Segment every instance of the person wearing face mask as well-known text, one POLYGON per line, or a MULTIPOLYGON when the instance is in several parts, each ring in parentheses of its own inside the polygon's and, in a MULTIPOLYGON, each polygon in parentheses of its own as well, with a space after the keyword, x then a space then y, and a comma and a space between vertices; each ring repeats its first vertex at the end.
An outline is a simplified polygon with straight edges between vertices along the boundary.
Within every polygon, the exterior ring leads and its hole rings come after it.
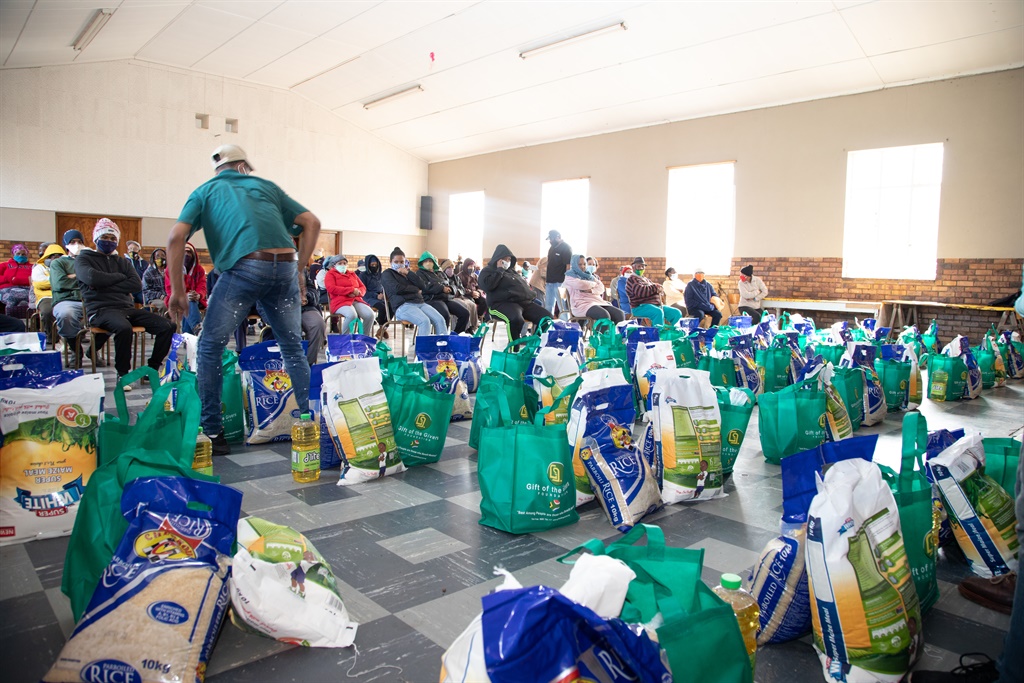
POLYGON ((762 300, 768 297, 768 291, 767 287, 761 278, 753 274, 753 265, 750 264, 742 268, 738 288, 740 297, 738 310, 751 316, 753 324, 757 325, 760 321, 761 317, 762 300))
POLYGON ((390 268, 381 275, 382 285, 395 319, 415 325, 421 334, 443 335, 448 333, 447 320, 436 310, 425 302, 420 288, 410 276, 410 270, 403 251, 397 247, 390 253, 390 268))
POLYGON ((143 303, 153 311, 161 313, 166 311, 167 281, 166 274, 166 250, 157 247, 150 255, 150 264, 142 275, 143 289, 143 303))
MULTIPOLYGON (((148 269, 149 263, 141 257, 141 245, 134 240, 130 240, 125 244, 126 252, 125 257, 130 261, 144 283, 144 272, 148 269)), ((139 292, 133 296, 136 304, 144 304, 143 292, 139 292)))
MULTIPOLYGON (((177 326, 165 317, 143 309, 136 309, 132 295, 142 289, 142 282, 132 264, 116 252, 121 233, 117 225, 108 218, 101 218, 94 227, 93 236, 96 249, 82 249, 76 259, 75 269, 90 325, 107 330, 113 337, 115 352, 115 367, 119 379, 131 371, 133 333, 132 326, 140 326, 155 337, 148 365, 155 370, 164 362, 177 326)), ((130 390, 130 384, 124 390, 130 390)))
POLYGON ((53 315, 56 322, 58 335, 75 349, 78 364, 80 365, 83 353, 78 336, 82 328, 81 324, 83 307, 80 289, 75 272, 76 258, 84 246, 84 238, 79 230, 67 230, 62 237, 62 242, 68 254, 52 261, 50 265, 50 277, 53 315))
POLYGON ((357 269, 357 275, 365 287, 364 300, 375 312, 378 325, 377 337, 383 339, 388 339, 389 335, 386 327, 387 319, 386 308, 383 301, 382 268, 380 259, 375 254, 370 254, 360 260, 357 269))
POLYGON ((704 277, 704 272, 703 268, 696 268, 694 277, 687 285, 685 289, 685 304, 690 316, 701 320, 706 316, 710 316, 710 326, 715 327, 720 323, 722 315, 716 304, 717 295, 711 283, 707 282, 704 277))
POLYGON ((49 243, 32 270, 31 278, 35 297, 36 309, 40 316, 40 325, 47 338, 47 344, 53 343, 50 337, 54 319, 52 312, 52 287, 50 277, 50 264, 58 258, 65 255, 64 250, 55 243, 49 243))
POLYGON ((620 274, 613 278, 610 284, 612 303, 627 315, 631 315, 631 311, 625 289, 628 278, 632 273, 632 266, 623 266, 620 270, 620 274))
POLYGON ((637 257, 633 260, 632 267, 633 272, 626 281, 626 293, 632 313, 636 317, 649 319, 654 326, 663 326, 666 321, 670 324, 675 324, 683 315, 678 309, 661 305, 664 289, 661 284, 653 282, 644 275, 646 271, 646 263, 643 257, 637 257))
POLYGON ((479 277, 479 282, 486 295, 491 310, 508 325, 510 340, 519 338, 527 321, 537 324, 545 317, 550 317, 550 312, 535 301, 536 293, 515 269, 516 259, 510 249, 503 244, 498 244, 488 264, 483 268, 479 277))
MULTIPOLYGON (((198 329, 202 320, 202 315, 201 311, 207 309, 206 273, 204 267, 200 264, 195 247, 190 243, 186 243, 183 261, 185 285, 189 306, 187 314, 181 319, 182 332, 190 334, 198 334, 198 329)), ((170 291, 170 272, 165 268, 163 286, 166 291, 170 291)))
POLYGON ((477 309, 478 319, 488 319, 488 307, 485 292, 479 287, 479 277, 475 268, 476 264, 473 259, 467 258, 462 262, 461 266, 456 268, 456 277, 459 281, 466 296, 472 300, 477 309))
POLYGON ((663 288, 665 295, 665 301, 666 305, 679 309, 684 316, 688 313, 684 304, 685 284, 678 279, 677 273, 674 268, 669 267, 665 272, 665 280, 663 283, 663 288))
POLYGON ((610 319, 614 323, 618 323, 624 320, 623 312, 604 299, 604 286, 595 274, 597 269, 596 260, 594 264, 590 265, 582 254, 574 254, 570 263, 570 269, 565 278, 564 285, 568 293, 572 316, 588 318, 592 320, 610 319))
POLYGON ((428 251, 423 251, 418 261, 419 270, 409 275, 410 279, 421 288, 426 303, 434 308, 443 317, 455 316, 456 320, 453 332, 457 334, 464 332, 468 328, 470 319, 469 307, 455 298, 453 289, 442 272, 438 269, 435 257, 428 251))
POLYGON ((356 318, 362 322, 362 334, 372 335, 375 316, 374 310, 365 302, 366 287, 356 272, 349 269, 347 258, 343 255, 337 255, 326 262, 325 285, 330 298, 330 310, 332 314, 342 316, 341 334, 351 334, 356 318))
POLYGON ((597 281, 603 283, 598 273, 600 268, 599 263, 596 258, 591 256, 586 256, 586 268, 587 272, 591 273, 597 281))
POLYGON ((31 295, 31 279, 33 264, 29 263, 28 251, 24 244, 15 244, 12 248, 12 258, 4 263, 0 263, 0 299, 6 308, 6 314, 18 318, 27 317, 31 295))
POLYGON ((452 295, 454 300, 462 304, 469 311, 469 326, 465 331, 471 335, 475 332, 479 323, 479 313, 475 302, 467 294, 460 280, 455 274, 455 265, 450 259, 446 259, 440 264, 441 272, 445 276, 445 281, 452 290, 452 295))

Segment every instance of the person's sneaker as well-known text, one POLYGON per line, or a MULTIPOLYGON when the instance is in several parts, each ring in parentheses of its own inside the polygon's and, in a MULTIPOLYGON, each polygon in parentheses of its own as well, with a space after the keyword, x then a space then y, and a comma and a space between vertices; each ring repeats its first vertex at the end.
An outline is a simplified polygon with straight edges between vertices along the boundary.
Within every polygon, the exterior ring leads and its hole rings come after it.
POLYGON ((979 577, 970 577, 961 582, 958 587, 959 593, 967 599, 993 610, 1006 614, 1011 614, 1014 595, 1016 588, 1017 576, 1016 572, 1013 572, 988 579, 979 577))
MULTIPOLYGON (((123 386, 123 390, 125 393, 130 392, 134 389, 133 388, 132 384, 128 383, 123 386)), ((121 377, 120 376, 118 379, 119 383, 121 379, 121 377)))
POLYGON ((223 434, 219 434, 210 438, 212 445, 212 455, 219 456, 229 455, 231 452, 231 448, 223 434))
POLYGON ((999 674, 995 662, 984 653, 969 653, 960 656, 960 665, 949 672, 929 671, 924 670, 912 672, 908 677, 908 683, 993 683, 998 680, 999 674), (964 660, 969 658, 980 660, 965 665, 964 660))

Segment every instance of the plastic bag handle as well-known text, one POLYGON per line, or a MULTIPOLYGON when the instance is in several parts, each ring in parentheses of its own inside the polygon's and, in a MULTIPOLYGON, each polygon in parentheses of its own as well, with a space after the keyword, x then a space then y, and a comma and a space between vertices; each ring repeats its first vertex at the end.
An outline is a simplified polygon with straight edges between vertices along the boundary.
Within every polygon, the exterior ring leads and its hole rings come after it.
POLYGON ((554 325, 553 319, 549 316, 545 316, 538 322, 537 327, 538 332, 542 333, 546 331, 554 325))
POLYGON ((148 366, 142 366, 119 378, 115 387, 114 394, 118 417, 123 424, 127 425, 130 419, 128 412, 124 390, 124 386, 131 384, 140 379, 144 378, 148 378, 150 385, 153 389, 155 400, 157 390, 161 388, 159 376, 156 370, 148 366))
POLYGON ((614 326, 610 320, 606 318, 604 318, 593 322, 592 327, 592 334, 600 334, 604 332, 604 328, 608 328, 609 332, 613 330, 614 326))
POLYGON ((508 402, 508 398, 502 388, 494 384, 483 384, 478 389, 478 401, 480 395, 485 395, 494 394, 499 411, 503 424, 508 425, 512 424, 511 410, 508 402))
POLYGON ((540 336, 537 334, 523 337, 518 339, 509 341, 505 349, 505 352, 514 352, 512 348, 521 345, 530 346, 535 345, 539 346, 540 340, 540 336))
MULTIPOLYGON (((582 383, 582 377, 577 377, 574 381, 565 387, 559 397, 553 401, 551 405, 538 411, 534 420, 534 424, 538 426, 544 426, 545 416, 554 410, 562 401, 574 396, 578 388, 582 383)), ((547 386, 548 386, 544 380, 550 379, 552 383, 551 386, 555 385, 552 377, 545 378, 534 377, 539 380, 547 386)))
POLYGON ((902 426, 902 452, 900 476, 901 480, 910 481, 915 474, 914 466, 916 461, 919 473, 925 473, 925 467, 921 455, 926 452, 928 436, 927 423, 925 417, 918 412, 911 412, 905 415, 902 426))

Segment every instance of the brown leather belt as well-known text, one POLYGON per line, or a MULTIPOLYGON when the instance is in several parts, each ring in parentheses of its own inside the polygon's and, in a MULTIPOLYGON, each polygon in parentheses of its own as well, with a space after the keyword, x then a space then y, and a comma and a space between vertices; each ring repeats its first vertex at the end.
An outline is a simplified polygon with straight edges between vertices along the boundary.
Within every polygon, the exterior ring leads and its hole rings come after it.
POLYGON ((279 253, 266 251, 256 251, 242 257, 244 259, 248 259, 273 262, 284 261, 282 262, 297 261, 297 251, 292 251, 279 253))

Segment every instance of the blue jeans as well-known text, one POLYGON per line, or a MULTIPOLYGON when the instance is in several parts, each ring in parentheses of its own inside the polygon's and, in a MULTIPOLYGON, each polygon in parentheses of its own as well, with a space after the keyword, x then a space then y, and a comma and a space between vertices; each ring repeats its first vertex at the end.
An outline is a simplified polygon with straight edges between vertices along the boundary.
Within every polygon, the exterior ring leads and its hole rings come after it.
MULTIPOLYGON (((1011 683, 1024 680, 1024 649, 1020 646, 1024 637, 1024 583, 1021 579, 1019 569, 1009 627, 1004 638, 1003 651, 998 661, 1000 676, 997 683, 1011 683)), ((1016 490, 1017 539, 1024 545, 1024 456, 1018 463, 1016 490)))
POLYGON ((560 290, 564 283, 546 283, 545 288, 545 299, 544 306, 550 311, 554 317, 555 305, 557 301, 560 312, 565 312, 567 307, 564 301, 561 297, 560 290))
POLYGON ((198 387, 202 405, 201 423, 205 433, 211 436, 222 434, 221 396, 223 380, 221 358, 229 338, 246 318, 254 304, 259 303, 265 316, 265 321, 273 330, 282 355, 285 368, 291 380, 299 412, 308 412, 310 370, 302 347, 301 304, 299 295, 297 262, 275 262, 241 259, 229 270, 221 274, 210 296, 204 327, 198 346, 198 387))
POLYGON ((202 319, 198 302, 190 301, 188 313, 182 320, 182 333, 193 334, 202 319))
POLYGON ((395 311, 395 318, 415 325, 421 334, 443 335, 448 333, 447 322, 434 308, 427 304, 411 303, 405 303, 395 311))

